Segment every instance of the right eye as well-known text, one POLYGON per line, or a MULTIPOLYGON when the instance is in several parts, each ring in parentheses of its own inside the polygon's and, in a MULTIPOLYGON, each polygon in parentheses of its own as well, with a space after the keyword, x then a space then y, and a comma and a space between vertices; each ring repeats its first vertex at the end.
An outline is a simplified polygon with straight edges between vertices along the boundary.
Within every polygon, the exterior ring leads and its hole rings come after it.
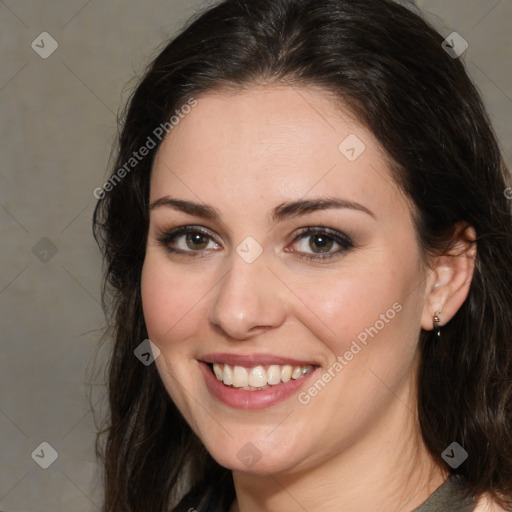
POLYGON ((182 254, 193 257, 203 255, 199 253, 208 252, 212 250, 217 250, 222 247, 214 240, 213 234, 203 228, 196 226, 182 226, 162 233, 158 238, 158 242, 165 247, 168 252, 182 254))

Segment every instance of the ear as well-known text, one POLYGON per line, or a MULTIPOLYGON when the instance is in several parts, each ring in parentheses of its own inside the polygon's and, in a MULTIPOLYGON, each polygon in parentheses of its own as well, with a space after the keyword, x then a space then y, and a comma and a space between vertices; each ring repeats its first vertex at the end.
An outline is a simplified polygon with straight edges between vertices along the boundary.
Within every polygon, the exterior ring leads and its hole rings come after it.
POLYGON ((426 330, 433 330, 433 318, 437 313, 439 317, 439 326, 445 325, 457 312, 467 297, 473 276, 477 250, 475 229, 466 224, 456 223, 452 239, 453 243, 449 252, 433 258, 427 280, 427 285, 425 291, 425 300, 421 320, 421 327, 426 330))

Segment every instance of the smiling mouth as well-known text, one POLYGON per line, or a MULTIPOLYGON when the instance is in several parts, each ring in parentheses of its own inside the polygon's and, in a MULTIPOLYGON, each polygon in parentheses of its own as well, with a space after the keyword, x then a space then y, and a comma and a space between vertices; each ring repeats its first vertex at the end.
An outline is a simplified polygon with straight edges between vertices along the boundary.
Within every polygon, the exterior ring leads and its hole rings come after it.
POLYGON ((273 386, 277 386, 283 383, 287 383, 291 380, 298 380, 317 368, 317 366, 311 365, 298 366, 286 365, 272 365, 248 367, 234 365, 234 366, 222 363, 207 363, 210 369, 217 379, 222 382, 225 386, 246 391, 261 391, 273 386))

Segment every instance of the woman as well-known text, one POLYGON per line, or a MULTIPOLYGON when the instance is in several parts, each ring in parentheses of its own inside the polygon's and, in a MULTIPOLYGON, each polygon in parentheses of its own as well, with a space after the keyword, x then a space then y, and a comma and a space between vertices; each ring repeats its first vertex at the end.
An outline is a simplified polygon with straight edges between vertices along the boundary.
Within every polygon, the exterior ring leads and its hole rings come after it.
POLYGON ((131 98, 120 137, 116 163, 111 178, 99 192, 94 229, 105 256, 114 345, 109 371, 110 414, 105 454, 106 511, 218 510, 223 511, 349 511, 506 510, 512 508, 512 302, 510 181, 481 100, 458 58, 443 47, 443 38, 416 14, 389 0, 228 0, 203 12, 158 55, 131 98))

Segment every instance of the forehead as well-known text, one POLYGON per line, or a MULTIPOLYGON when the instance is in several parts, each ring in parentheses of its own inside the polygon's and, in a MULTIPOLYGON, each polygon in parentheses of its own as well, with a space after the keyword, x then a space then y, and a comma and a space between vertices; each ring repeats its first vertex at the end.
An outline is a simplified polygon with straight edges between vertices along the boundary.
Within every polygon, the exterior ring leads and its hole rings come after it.
POLYGON ((251 212, 254 199, 258 199, 258 206, 270 207, 276 203, 314 195, 340 195, 352 200, 371 202, 383 208, 392 208, 397 199, 398 190, 393 180, 384 152, 371 132, 360 124, 348 110, 344 111, 331 95, 316 90, 287 86, 259 86, 238 92, 213 92, 197 97, 197 104, 166 136, 157 154, 152 172, 151 201, 164 195, 181 196, 187 199, 225 206, 228 201, 242 212, 251 212))

